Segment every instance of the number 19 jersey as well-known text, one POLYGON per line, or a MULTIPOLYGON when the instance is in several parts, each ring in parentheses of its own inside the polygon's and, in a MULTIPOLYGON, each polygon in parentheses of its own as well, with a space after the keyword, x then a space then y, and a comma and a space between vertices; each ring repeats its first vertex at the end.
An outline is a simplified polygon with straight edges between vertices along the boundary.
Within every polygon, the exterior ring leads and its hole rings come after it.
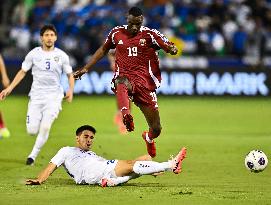
POLYGON ((162 48, 164 51, 169 52, 169 45, 172 44, 165 36, 158 31, 154 29, 150 29, 146 27, 142 26, 139 32, 135 36, 131 36, 127 29, 127 25, 122 25, 124 26, 119 26, 112 29, 105 40, 104 47, 108 49, 115 49, 115 55, 116 59, 115 64, 115 74, 114 79, 118 76, 125 76, 134 84, 139 85, 146 88, 150 90, 154 90, 160 86, 161 78, 161 73, 159 67, 159 62, 158 57, 156 51, 162 48))

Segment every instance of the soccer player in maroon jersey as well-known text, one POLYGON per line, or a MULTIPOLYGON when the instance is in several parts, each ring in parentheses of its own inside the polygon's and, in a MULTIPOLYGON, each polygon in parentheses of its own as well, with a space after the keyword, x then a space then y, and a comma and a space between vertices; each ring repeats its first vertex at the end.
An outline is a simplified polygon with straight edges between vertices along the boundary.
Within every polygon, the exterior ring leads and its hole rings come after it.
POLYGON ((129 97, 140 109, 143 113, 149 126, 149 131, 143 132, 142 137, 146 143, 149 156, 156 157, 156 149, 154 139, 160 135, 161 131, 161 127, 156 94, 156 89, 160 86, 161 78, 161 73, 159 67, 159 62, 156 50, 162 49, 166 52, 176 56, 178 51, 175 45, 171 42, 162 34, 159 31, 142 26, 143 20, 142 10, 137 7, 133 7, 128 11, 127 20, 128 25, 118 26, 112 29, 108 35, 104 43, 94 54, 88 63, 82 68, 74 73, 74 78, 79 79, 83 74, 87 73, 96 62, 106 55, 110 49, 115 49, 116 60, 115 63, 115 73, 112 81, 113 89, 117 97, 118 107, 123 116, 123 121, 126 127, 127 131, 132 132, 134 128, 133 118, 130 112, 129 103, 129 97))

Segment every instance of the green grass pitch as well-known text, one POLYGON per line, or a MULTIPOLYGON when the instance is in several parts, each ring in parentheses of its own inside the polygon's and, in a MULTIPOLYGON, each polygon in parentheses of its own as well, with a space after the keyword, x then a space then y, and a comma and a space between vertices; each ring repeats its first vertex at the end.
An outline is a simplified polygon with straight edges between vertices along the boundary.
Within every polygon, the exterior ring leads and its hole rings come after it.
POLYGON ((246 170, 244 166, 244 158, 247 152, 253 149, 260 149, 264 151, 271 162, 271 99, 265 98, 251 98, 163 97, 158 97, 163 130, 161 136, 156 140, 158 155, 155 160, 160 161, 168 160, 170 154, 176 154, 181 146, 187 146, 188 153, 183 165, 183 172, 178 175, 168 173, 157 177, 147 176, 131 181, 124 185, 112 188, 102 188, 98 186, 80 185, 75 185, 71 178, 66 174, 63 168, 57 169, 43 186, 24 186, 24 179, 35 177, 61 147, 74 145, 74 129, 83 124, 91 124, 97 128, 96 139, 93 150, 108 159, 131 159, 146 153, 145 146, 140 134, 147 128, 145 120, 137 107, 133 106, 132 110, 135 121, 135 131, 126 135, 120 135, 113 122, 113 117, 116 111, 116 104, 114 96, 75 96, 73 103, 63 103, 63 109, 58 118, 53 125, 49 139, 37 159, 35 165, 30 167, 25 165, 26 158, 32 148, 35 138, 27 135, 25 125, 25 119, 28 101, 27 97, 17 96, 10 96, 4 101, 0 102, 0 108, 3 112, 8 126, 12 134, 11 138, 0 140, 0 204, 84 204, 179 204, 189 205, 254 204, 271 204, 271 169, 270 164, 262 173, 254 174, 246 170))

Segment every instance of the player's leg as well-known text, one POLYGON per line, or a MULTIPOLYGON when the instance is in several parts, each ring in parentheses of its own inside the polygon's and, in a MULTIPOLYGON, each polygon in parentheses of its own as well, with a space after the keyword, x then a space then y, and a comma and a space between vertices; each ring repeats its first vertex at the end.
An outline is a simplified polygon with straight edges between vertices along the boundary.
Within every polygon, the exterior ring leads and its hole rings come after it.
POLYGON ((182 148, 176 156, 170 160, 169 160, 166 162, 160 162, 162 163, 151 161, 136 161, 133 167, 133 169, 134 173, 142 175, 146 175, 158 173, 166 171, 171 171, 176 174, 178 174, 181 172, 182 166, 182 162, 186 156, 186 148, 182 148))
POLYGON ((158 109, 154 110, 154 109, 148 106, 140 105, 139 104, 140 109, 144 115, 149 127, 149 129, 148 136, 150 140, 152 140, 156 138, 160 135, 162 129, 161 125, 160 120, 159 110, 158 109))
POLYGON ((157 97, 155 91, 148 90, 147 88, 141 87, 135 87, 134 91, 133 100, 135 104, 139 107, 144 115, 149 127, 149 131, 143 132, 142 136, 146 144, 148 152, 151 157, 155 157, 156 155, 156 150, 155 143, 153 139, 158 137, 159 136, 161 132, 162 127, 161 129, 160 117, 158 109, 157 97))
POLYGON ((110 187, 115 186, 126 183, 127 182, 133 178, 132 174, 131 176, 127 176, 112 178, 103 178, 100 183, 101 186, 104 187, 110 187))
POLYGON ((1 137, 6 138, 10 137, 10 133, 6 126, 5 125, 3 116, 1 110, 0 113, 0 139, 1 137))
POLYGON ((31 135, 35 135, 37 134, 39 130, 40 124, 42 117, 42 109, 43 105, 39 103, 39 104, 34 102, 30 100, 28 104, 28 109, 26 119, 26 123, 27 133, 31 135))
POLYGON ((144 155, 139 157, 135 160, 118 160, 118 161, 114 169, 114 177, 112 176, 108 177, 104 177, 99 184, 103 187, 110 186, 117 186, 117 185, 125 183, 132 179, 138 178, 142 175, 151 175, 156 176, 154 175, 160 174, 165 171, 171 171, 176 174, 178 174, 181 172, 181 168, 182 162, 184 159, 186 155, 186 148, 182 148, 176 156, 170 160, 166 162, 162 162, 162 163, 151 161, 153 159, 148 155, 144 155))
POLYGON ((144 115, 149 127, 149 131, 147 131, 143 132, 142 136, 146 144, 148 152, 151 157, 155 157, 156 155, 156 148, 154 140, 156 138, 160 135, 162 129, 160 121, 159 109, 153 109, 152 107, 143 105, 138 105, 144 115))
POLYGON ((181 168, 182 162, 184 159, 186 155, 186 148, 182 148, 179 152, 173 159, 169 160, 166 162, 161 162, 161 163, 153 161, 146 161, 126 160, 119 160, 114 170, 117 177, 121 177, 130 175, 134 173, 141 175, 148 175, 165 171, 171 171, 175 173, 175 174, 179 174, 181 172, 181 168))
POLYGON ((48 139, 50 130, 52 125, 54 121, 57 117, 61 108, 61 102, 52 102, 45 105, 44 108, 41 121, 38 135, 36 139, 36 141, 32 150, 29 156, 28 157, 26 164, 30 165, 29 164, 28 161, 32 161, 31 165, 33 163, 41 150, 41 149, 47 141, 48 139))
POLYGON ((134 126, 132 114, 131 116, 130 111, 130 102, 128 93, 131 92, 132 92, 132 86, 131 84, 126 77, 120 77, 120 76, 115 79, 116 96, 117 98, 118 109, 121 111, 123 118, 123 122, 126 127, 127 131, 131 132, 132 131, 134 130, 134 126))

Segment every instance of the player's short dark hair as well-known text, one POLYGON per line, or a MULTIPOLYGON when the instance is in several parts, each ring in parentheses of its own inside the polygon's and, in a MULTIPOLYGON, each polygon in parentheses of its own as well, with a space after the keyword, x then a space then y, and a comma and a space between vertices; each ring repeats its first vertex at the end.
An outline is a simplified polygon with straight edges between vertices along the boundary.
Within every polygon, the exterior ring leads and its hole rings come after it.
POLYGON ((136 7, 134 7, 130 8, 130 10, 128 12, 129 15, 132 15, 136 17, 143 15, 142 10, 140 8, 136 7))
POLYGON ((93 132, 95 134, 96 133, 96 129, 93 127, 89 125, 82 125, 84 126, 80 126, 76 131, 76 136, 78 136, 85 130, 87 130, 93 132))
POLYGON ((50 24, 47 24, 43 26, 40 30, 40 36, 44 36, 42 35, 44 34, 46 30, 50 30, 54 32, 55 34, 56 35, 57 35, 57 31, 54 25, 50 24))

